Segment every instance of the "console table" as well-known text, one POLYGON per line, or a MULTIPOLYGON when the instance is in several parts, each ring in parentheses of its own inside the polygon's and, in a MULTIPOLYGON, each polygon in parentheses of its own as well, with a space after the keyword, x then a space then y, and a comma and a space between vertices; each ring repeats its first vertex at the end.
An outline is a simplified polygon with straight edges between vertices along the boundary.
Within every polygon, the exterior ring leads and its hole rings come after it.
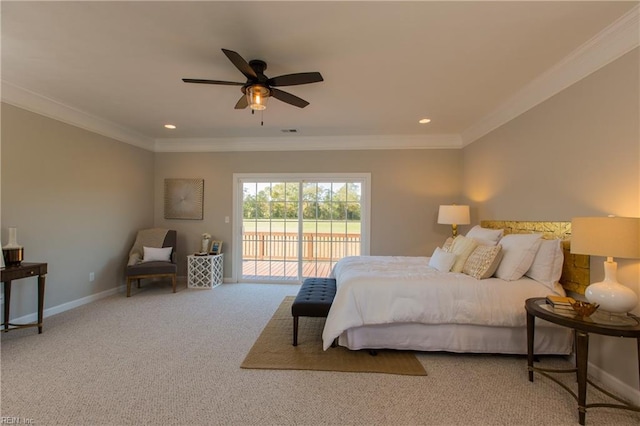
POLYGON ((219 254, 217 255, 191 255, 187 256, 188 266, 188 288, 212 288, 223 283, 223 254, 219 254))
POLYGON ((47 263, 33 263, 23 262, 18 266, 8 267, 0 269, 0 275, 4 290, 4 321, 2 325, 2 331, 7 332, 16 329, 31 327, 38 327, 38 333, 42 334, 43 318, 43 313, 45 286, 45 276, 47 272, 47 263), (37 276, 38 278, 38 318, 36 323, 24 324, 14 324, 10 323, 10 302, 12 281, 37 276))
POLYGON ((630 404, 598 386, 587 378, 588 353, 589 333, 628 338, 635 338, 637 342, 638 365, 640 374, 640 319, 632 314, 622 315, 613 315, 603 312, 597 311, 589 317, 581 317, 575 311, 566 309, 555 309, 550 305, 546 304, 545 298, 532 298, 525 301, 527 325, 528 368, 529 381, 533 382, 534 371, 541 374, 560 385, 574 397, 578 403, 579 419, 579 424, 584 426, 587 408, 598 407, 618 408, 640 412, 640 407, 630 404), (555 324, 573 329, 575 334, 575 350, 576 368, 568 369, 549 369, 534 367, 534 350, 535 316, 555 324), (604 403, 586 404, 587 384, 591 385, 619 403, 604 403), (578 386, 578 395, 566 385, 551 375, 553 373, 576 373, 578 386))

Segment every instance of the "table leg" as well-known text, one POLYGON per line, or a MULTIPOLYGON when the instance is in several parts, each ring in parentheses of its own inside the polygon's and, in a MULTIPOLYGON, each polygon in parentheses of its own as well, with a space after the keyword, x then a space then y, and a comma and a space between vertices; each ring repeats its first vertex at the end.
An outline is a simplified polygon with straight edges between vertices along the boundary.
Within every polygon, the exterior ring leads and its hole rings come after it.
POLYGON ((9 326, 10 308, 11 286, 11 281, 5 281, 4 284, 4 330, 8 330, 9 326))
POLYGON ((42 333, 43 317, 44 297, 45 289, 45 275, 39 275, 38 280, 38 333, 40 334, 42 333))
POLYGON ((587 377, 588 351, 589 334, 585 332, 576 330, 576 363, 578 382, 578 395, 579 425, 585 425, 586 409, 587 377))
POLYGON ((535 323, 535 316, 527 312, 526 320, 527 332, 527 357, 528 369, 529 381, 533 382, 534 345, 535 323))

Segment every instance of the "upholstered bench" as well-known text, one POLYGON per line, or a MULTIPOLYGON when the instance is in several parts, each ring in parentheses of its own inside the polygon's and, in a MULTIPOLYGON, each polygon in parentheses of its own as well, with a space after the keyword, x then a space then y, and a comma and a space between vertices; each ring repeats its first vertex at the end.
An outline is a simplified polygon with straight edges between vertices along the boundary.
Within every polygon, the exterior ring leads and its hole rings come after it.
POLYGON ((327 317, 336 293, 336 280, 328 278, 306 278, 303 283, 292 305, 291 309, 293 317, 293 346, 297 346, 298 328, 298 321, 300 316, 315 317, 327 317))

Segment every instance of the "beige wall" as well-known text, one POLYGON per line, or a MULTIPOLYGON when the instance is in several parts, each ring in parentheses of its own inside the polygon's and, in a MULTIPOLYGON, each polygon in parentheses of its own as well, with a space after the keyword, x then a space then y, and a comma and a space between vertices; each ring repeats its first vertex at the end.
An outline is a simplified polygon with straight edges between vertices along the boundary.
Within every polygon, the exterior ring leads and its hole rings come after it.
POLYGON ((232 223, 224 223, 225 216, 232 218, 233 173, 327 173, 332 172, 371 173, 371 255, 429 255, 450 233, 450 227, 436 224, 438 204, 458 202, 461 185, 461 150, 373 150, 368 151, 231 152, 211 153, 156 153, 155 174, 155 225, 177 229, 179 234, 180 275, 185 275, 186 255, 198 251, 201 233, 207 232, 224 241, 223 248, 225 255, 225 277, 231 277, 232 257, 232 223), (205 179, 204 221, 164 220, 163 196, 164 178, 201 178, 205 179))
MULTIPOLYGON (((8 226, 18 227, 18 242, 25 247, 25 261, 48 262, 45 308, 57 306, 117 287, 123 283, 124 266, 137 229, 153 225, 153 153, 2 103, 1 212, 3 245, 8 241, 8 226), (89 272, 95 272, 95 281, 89 282, 89 272)), ((12 287, 11 317, 15 318, 35 312, 37 308, 36 278, 16 281, 12 287)))
MULTIPOLYGON (((576 216, 601 216, 610 215, 640 217, 640 168, 639 49, 631 52, 463 149, 464 195, 476 207, 478 219, 547 220, 568 220, 576 216)), ((590 360, 623 382, 638 389, 638 378, 635 340, 594 336, 591 341, 590 360)), ((640 261, 619 260, 618 280, 640 293, 640 261)), ((603 258, 592 258, 592 283, 603 278, 603 258)))

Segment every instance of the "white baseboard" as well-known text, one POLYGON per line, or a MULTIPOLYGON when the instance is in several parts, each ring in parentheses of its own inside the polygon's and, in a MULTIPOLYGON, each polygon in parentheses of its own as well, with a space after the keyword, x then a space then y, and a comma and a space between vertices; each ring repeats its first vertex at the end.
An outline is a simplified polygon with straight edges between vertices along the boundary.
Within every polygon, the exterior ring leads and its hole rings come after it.
MULTIPOLYGON (((48 308, 43 311, 43 316, 44 318, 67 311, 72 309, 113 295, 118 293, 122 293, 126 292, 126 285, 121 285, 121 286, 75 300, 52 307, 48 308)), ((12 318, 11 323, 29 323, 37 321, 37 312, 36 312, 17 318, 12 318)), ((182 276, 177 276, 178 282, 186 282, 186 277, 182 276)), ((0 302, 4 299, 2 294, 1 296, 0 302)))
POLYGON ((588 363, 588 374, 604 385, 604 387, 616 394, 624 397, 623 399, 627 400, 635 405, 640 406, 640 390, 634 388, 625 383, 622 382, 617 378, 608 373, 592 363, 588 363))
MULTIPOLYGON (((125 287, 124 285, 98 293, 52 307, 48 308, 43 311, 43 316, 44 318, 67 311, 72 309, 98 300, 124 291, 125 287)), ((17 318, 12 318, 11 323, 29 323, 37 321, 37 312, 17 318)))

